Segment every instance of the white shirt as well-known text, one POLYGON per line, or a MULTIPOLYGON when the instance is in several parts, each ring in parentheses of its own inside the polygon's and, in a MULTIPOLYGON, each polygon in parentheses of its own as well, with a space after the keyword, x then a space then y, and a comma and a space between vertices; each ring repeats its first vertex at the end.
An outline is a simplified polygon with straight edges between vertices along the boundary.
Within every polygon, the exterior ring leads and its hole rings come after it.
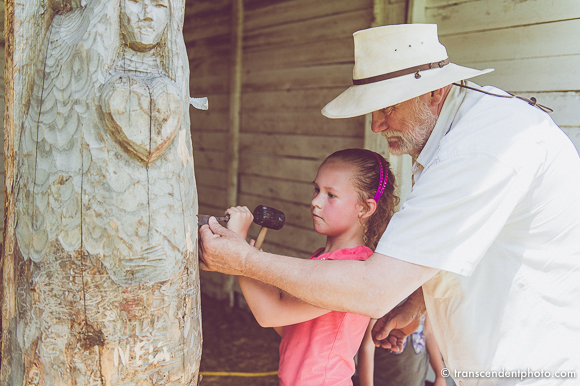
MULTIPOLYGON (((580 159, 572 143, 544 112, 519 100, 501 98, 467 90, 459 107, 456 103, 463 93, 456 91, 447 98, 440 117, 449 122, 434 129, 437 140, 427 145, 417 160, 423 167, 416 176, 413 190, 399 212, 395 214, 375 251, 408 262, 443 270, 423 286, 426 304, 436 338, 452 376, 464 371, 550 371, 551 378, 524 378, 489 377, 469 378, 455 377, 458 385, 530 384, 539 385, 579 385, 580 380, 580 159), (576 371, 576 378, 555 378, 554 373, 561 370, 576 371)), ((503 91, 490 87, 484 89, 498 94, 503 91)))

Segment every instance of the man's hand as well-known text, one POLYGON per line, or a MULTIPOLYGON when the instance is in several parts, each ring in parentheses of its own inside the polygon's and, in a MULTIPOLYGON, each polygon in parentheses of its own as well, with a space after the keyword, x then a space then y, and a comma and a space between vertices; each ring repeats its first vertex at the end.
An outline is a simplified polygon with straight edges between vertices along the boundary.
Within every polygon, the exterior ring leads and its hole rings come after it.
POLYGON ((372 331, 373 339, 375 345, 397 352, 402 352, 404 339, 409 335, 417 330, 421 322, 421 317, 425 312, 425 307, 421 286, 417 291, 410 295, 408 299, 402 304, 396 307, 377 321, 372 331))
POLYGON ((211 217, 207 225, 203 225, 200 229, 200 269, 208 271, 215 271, 232 275, 243 275, 245 263, 245 259, 248 254, 257 251, 247 243, 243 238, 232 231, 221 226, 214 217, 211 217))

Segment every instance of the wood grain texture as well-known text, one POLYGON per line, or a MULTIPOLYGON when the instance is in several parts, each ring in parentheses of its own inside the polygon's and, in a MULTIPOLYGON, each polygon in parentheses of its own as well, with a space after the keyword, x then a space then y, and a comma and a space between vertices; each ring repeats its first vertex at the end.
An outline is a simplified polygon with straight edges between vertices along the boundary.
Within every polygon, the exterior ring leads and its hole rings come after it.
POLYGON ((39 0, 14 3, 15 20, 22 28, 11 35, 15 42, 14 84, 9 89, 20 100, 28 98, 31 103, 10 109, 15 131, 15 185, 16 242, 12 259, 17 314, 4 313, 11 336, 3 342, 2 385, 189 385, 197 383, 201 348, 201 323, 197 258, 197 204, 189 116, 189 69, 182 32, 183 1, 169 0, 143 12, 142 1, 105 2, 96 0, 59 2, 39 0), (145 31, 135 28, 144 13, 149 19, 152 27, 145 31))
POLYGON ((524 1, 504 0, 479 0, 464 2, 453 1, 437 6, 431 7, 429 1, 426 2, 426 22, 437 23, 439 32, 442 36, 464 32, 489 30, 510 27, 573 19, 580 17, 580 3, 575 0, 531 0, 524 1))
POLYGON ((331 2, 314 2, 306 0, 294 0, 292 1, 286 1, 263 6, 263 1, 258 2, 256 7, 248 9, 245 23, 249 31, 264 28, 269 26, 293 23, 325 16, 344 13, 361 10, 369 10, 372 6, 371 0, 334 0, 331 2))
POLYGON ((447 47, 449 56, 452 61, 459 64, 532 58, 548 58, 554 56, 564 56, 572 54, 580 54, 580 42, 576 36, 580 28, 580 19, 522 26, 482 32, 470 32, 440 37, 441 43, 447 47))
POLYGON ((278 179, 267 177, 248 175, 242 175, 240 181, 240 190, 241 194, 275 198, 293 203, 307 205, 312 198, 313 188, 312 182, 294 181, 286 179, 278 179))
POLYGON ((337 136, 331 137, 314 135, 306 136, 277 134, 247 133, 243 133, 240 139, 240 150, 245 153, 255 153, 306 158, 313 159, 324 159, 338 149, 361 147, 362 143, 361 139, 356 137, 343 137, 337 136))
POLYGON ((562 56, 543 58, 519 59, 504 61, 494 61, 480 62, 476 64, 464 63, 468 66, 482 69, 487 68, 495 68, 494 72, 475 78, 474 81, 479 84, 490 84, 512 92, 537 92, 553 91, 560 92, 577 90, 580 89, 580 55, 570 55, 568 56, 562 56))

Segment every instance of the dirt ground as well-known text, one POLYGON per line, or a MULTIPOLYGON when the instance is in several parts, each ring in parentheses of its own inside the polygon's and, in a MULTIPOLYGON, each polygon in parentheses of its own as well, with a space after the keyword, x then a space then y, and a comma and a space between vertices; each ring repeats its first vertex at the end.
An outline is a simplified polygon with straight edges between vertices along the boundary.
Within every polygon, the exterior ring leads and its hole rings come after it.
MULTIPOLYGON (((201 364, 201 372, 233 372, 256 373, 270 372, 278 370, 280 336, 271 328, 261 328, 248 310, 237 308, 230 308, 228 302, 216 300, 202 295, 203 350, 201 364)), ((204 375, 201 382, 201 386, 278 386, 278 377, 274 375, 256 377, 222 376, 204 375)))

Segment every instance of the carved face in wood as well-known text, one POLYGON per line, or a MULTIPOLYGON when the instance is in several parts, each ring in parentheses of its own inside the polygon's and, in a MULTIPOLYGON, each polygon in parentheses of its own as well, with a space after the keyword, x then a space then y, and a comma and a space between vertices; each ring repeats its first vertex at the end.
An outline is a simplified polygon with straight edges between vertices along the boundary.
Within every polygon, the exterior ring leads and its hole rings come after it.
POLYGON ((169 0, 121 0, 121 30, 125 41, 131 49, 141 52, 151 50, 161 39, 168 23, 169 17, 169 0))

